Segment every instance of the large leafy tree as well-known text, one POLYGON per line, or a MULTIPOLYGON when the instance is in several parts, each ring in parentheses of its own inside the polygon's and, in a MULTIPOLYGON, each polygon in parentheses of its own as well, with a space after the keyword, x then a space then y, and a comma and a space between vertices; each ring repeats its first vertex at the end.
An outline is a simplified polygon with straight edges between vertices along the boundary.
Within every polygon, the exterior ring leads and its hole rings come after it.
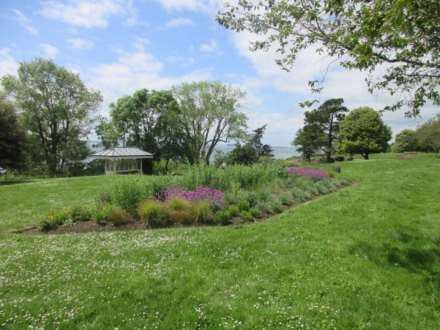
POLYGON ((64 171, 66 163, 72 160, 72 146, 87 135, 90 122, 90 114, 101 103, 101 96, 99 92, 87 89, 79 76, 57 65, 52 60, 37 59, 27 63, 21 63, 19 68, 17 77, 9 75, 2 78, 2 82, 5 89, 13 98, 23 118, 24 127, 37 137, 41 148, 50 174, 53 174, 64 171))
POLYGON ((417 142, 416 133, 414 130, 406 129, 397 134, 396 137, 395 142, 392 148, 394 152, 401 152, 416 151, 417 149, 417 142))
POLYGON ((129 96, 125 96, 118 99, 116 103, 111 104, 111 121, 101 119, 99 124, 96 128, 96 132, 100 137, 104 145, 109 147, 117 144, 121 140, 125 145, 138 147, 153 153, 156 159, 164 159, 169 160, 175 158, 181 157, 184 151, 182 127, 179 120, 180 110, 175 99, 170 91, 150 91, 146 89, 142 89, 129 96))
POLYGON ((343 104, 344 100, 340 98, 335 99, 330 99, 321 104, 317 109, 305 112, 304 127, 303 129, 298 131, 294 144, 299 147, 305 159, 309 159, 315 152, 319 150, 325 153, 327 161, 331 162, 333 152, 334 152, 339 130, 339 122, 344 118, 345 114, 348 110, 343 104))
POLYGON ((341 123, 340 127, 339 146, 342 152, 350 154, 361 154, 364 159, 368 159, 371 153, 384 152, 388 149, 388 142, 392 137, 391 129, 385 125, 379 113, 373 109, 368 107, 361 107, 351 111, 341 123))
POLYGON ((273 158, 273 151, 271 146, 262 142, 262 139, 266 128, 266 124, 254 130, 245 140, 246 142, 243 144, 238 143, 226 158, 226 161, 233 164, 245 164, 249 165, 255 163, 262 158, 273 158))
POLYGON ((416 135, 417 145, 418 150, 428 152, 440 152, 440 114, 434 118, 429 120, 418 128, 416 131, 416 135))
POLYGON ((23 153, 25 146, 25 131, 19 126, 17 115, 13 105, 0 96, 0 166, 7 168, 11 168, 18 169, 23 167, 23 153))
POLYGON ((180 107, 179 121, 183 131, 185 144, 187 153, 187 157, 190 163, 197 163, 204 162, 208 164, 216 146, 221 142, 225 143, 232 139, 238 138, 244 135, 244 131, 247 119, 245 115, 239 111, 241 101, 245 94, 238 89, 226 86, 218 82, 198 82, 196 83, 184 83, 174 88, 173 93, 180 107))
POLYGON ((385 70, 378 80, 369 79, 370 89, 386 89, 392 94, 399 92, 408 93, 408 97, 387 108, 393 110, 406 105, 410 108, 409 115, 416 115, 428 100, 440 105, 439 85, 440 81, 440 27, 438 19, 440 15, 440 1, 436 0, 321 0, 272 0, 268 1, 240 0, 228 4, 218 16, 218 21, 227 28, 237 31, 250 31, 261 36, 252 46, 253 50, 275 47, 279 55, 277 62, 286 70, 290 69, 300 51, 311 46, 317 47, 318 51, 339 58, 342 65, 350 69, 368 70, 372 72, 378 69, 385 70))

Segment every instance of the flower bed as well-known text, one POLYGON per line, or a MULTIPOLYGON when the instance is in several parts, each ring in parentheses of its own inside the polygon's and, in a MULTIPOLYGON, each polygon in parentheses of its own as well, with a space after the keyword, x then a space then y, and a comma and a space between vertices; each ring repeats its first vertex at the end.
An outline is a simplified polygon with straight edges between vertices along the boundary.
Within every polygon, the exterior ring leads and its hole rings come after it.
POLYGON ((43 221, 40 227, 42 231, 53 231, 60 227, 77 226, 81 223, 92 221, 103 227, 146 227, 150 228, 161 227, 198 225, 224 225, 254 221, 268 217, 295 205, 336 190, 348 184, 348 181, 334 178, 324 171, 315 169, 292 167, 287 168, 278 164, 251 166, 234 166, 224 169, 218 169, 211 167, 199 167, 191 168, 180 176, 172 177, 152 177, 148 184, 128 180, 118 185, 111 192, 103 194, 97 201, 95 206, 89 209, 79 207, 71 209, 64 209, 53 212, 43 221))

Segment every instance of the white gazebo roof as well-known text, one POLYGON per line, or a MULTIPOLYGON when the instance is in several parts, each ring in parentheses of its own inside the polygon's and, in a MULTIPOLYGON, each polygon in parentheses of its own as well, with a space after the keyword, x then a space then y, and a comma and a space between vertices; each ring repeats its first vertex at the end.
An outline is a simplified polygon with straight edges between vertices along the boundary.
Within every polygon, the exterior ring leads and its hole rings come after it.
POLYGON ((142 150, 138 148, 120 148, 119 147, 115 148, 109 149, 94 153, 91 157, 94 159, 150 159, 154 156, 150 153, 142 150))

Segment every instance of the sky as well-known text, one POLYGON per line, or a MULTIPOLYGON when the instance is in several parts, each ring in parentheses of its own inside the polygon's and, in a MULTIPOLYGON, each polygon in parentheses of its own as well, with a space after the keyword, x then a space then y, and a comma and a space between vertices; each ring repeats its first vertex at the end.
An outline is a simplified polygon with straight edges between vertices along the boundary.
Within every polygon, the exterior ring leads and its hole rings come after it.
MULTIPOLYGON (((276 146, 289 146, 297 130, 302 126, 304 109, 299 106, 300 102, 316 98, 321 102, 329 98, 342 97, 350 109, 360 106, 369 106, 380 109, 396 100, 398 95, 393 97, 381 93, 373 95, 368 92, 364 72, 344 70, 332 59, 317 53, 312 48, 302 51, 290 73, 283 71, 275 64, 276 54, 273 50, 254 52, 249 51, 249 42, 256 38, 248 33, 236 33, 225 29, 215 21, 216 11, 221 7, 221 0, 28 0, 24 1, 0 0, 0 75, 16 73, 19 63, 30 61, 37 57, 49 58, 79 75, 88 87, 101 91, 104 99, 98 113, 108 117, 110 103, 141 88, 154 89, 166 89, 183 82, 215 80, 241 89, 247 93, 241 109, 248 117, 248 125, 250 130, 268 124, 264 142, 276 146), (320 95, 312 95, 307 81, 323 77, 326 71, 324 89, 320 95)), ((416 127, 439 112, 438 108, 427 106, 419 118, 407 119, 404 115, 404 110, 383 115, 384 121, 397 133, 403 129, 416 127)))

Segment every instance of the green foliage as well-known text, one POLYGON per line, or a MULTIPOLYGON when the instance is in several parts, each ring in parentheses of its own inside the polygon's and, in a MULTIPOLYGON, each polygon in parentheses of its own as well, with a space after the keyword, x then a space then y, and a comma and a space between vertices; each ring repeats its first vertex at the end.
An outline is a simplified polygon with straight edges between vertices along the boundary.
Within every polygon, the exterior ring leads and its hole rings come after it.
POLYGON ((66 162, 82 159, 82 154, 75 154, 76 148, 86 136, 91 112, 95 110, 102 100, 100 93, 87 89, 77 74, 71 72, 62 67, 58 66, 52 61, 38 58, 28 63, 22 62, 19 67, 17 76, 8 75, 2 78, 3 86, 7 92, 11 94, 22 113, 24 128, 37 138, 39 143, 35 145, 39 150, 48 166, 49 174, 64 172, 66 162))
POLYGON ((131 215, 125 210, 121 208, 117 207, 112 207, 110 212, 109 212, 107 220, 111 223, 116 227, 122 226, 128 224, 132 219, 131 215))
POLYGON ((167 213, 163 206, 163 203, 153 200, 146 200, 139 204, 138 210, 138 214, 139 218, 145 222, 148 226, 153 228, 158 227, 162 227, 166 226, 170 224, 167 213))
POLYGON ((72 222, 84 221, 88 221, 92 219, 92 214, 90 209, 86 207, 80 206, 75 206, 69 209, 69 217, 72 222))
MULTIPOLYGON (((375 74, 368 75, 368 86, 370 90, 386 91, 393 95, 405 95, 405 99, 401 98, 393 105, 384 109, 393 110, 406 106, 410 108, 409 114, 416 115, 423 106, 430 101, 440 105, 440 93, 438 89, 440 78, 440 45, 437 41, 440 4, 438 0, 411 1, 407 0, 395 1, 391 0, 375 1, 346 1, 334 0, 322 1, 306 0, 304 1, 261 1, 257 2, 243 1, 228 2, 216 18, 224 27, 240 32, 247 31, 258 35, 257 41, 251 42, 251 51, 276 50, 278 55, 276 61, 284 70, 289 70, 295 62, 298 54, 308 48, 338 59, 343 67, 350 69, 365 70, 375 74)), ((313 91, 320 91, 325 77, 320 77, 309 83, 313 91)))
POLYGON ((43 220, 40 224, 40 230, 44 231, 45 232, 56 229, 60 226, 67 222, 69 220, 70 214, 69 209, 63 209, 59 210, 53 211, 48 214, 47 218, 43 220))
POLYGON ((253 216, 251 212, 247 210, 242 210, 239 215, 242 219, 248 222, 252 221, 253 220, 253 216))
POLYGON ((108 204, 104 204, 106 205, 99 206, 92 210, 91 215, 92 219, 97 223, 101 225, 103 225, 107 222, 110 217, 113 207, 108 204))
POLYGON ((438 116, 428 121, 417 129, 416 132, 417 149, 421 151, 430 152, 440 152, 440 114, 438 116))
POLYGON ((191 216, 195 224, 212 224, 214 220, 214 216, 212 210, 211 210, 209 202, 205 201, 200 201, 196 202, 193 202, 191 206, 191 216))
POLYGON ((179 122, 181 123, 184 134, 185 156, 191 164, 204 163, 208 164, 216 146, 220 141, 227 142, 231 139, 243 137, 247 119, 245 115, 239 111, 244 94, 241 90, 224 85, 219 82, 196 82, 192 83, 184 83, 178 86, 173 89, 173 95, 176 99, 180 108, 179 122))
POLYGON ((408 129, 406 129, 397 134, 392 150, 399 153, 404 152, 416 151, 417 149, 417 143, 416 132, 412 130, 408 129))
POLYGON ((114 203, 118 206, 129 212, 130 214, 134 215, 136 214, 138 205, 141 200, 147 197, 148 191, 147 193, 146 187, 136 182, 124 181, 114 187, 112 198, 111 198, 114 203))
POLYGON ((293 144, 297 146, 304 159, 310 161, 311 157, 317 152, 321 150, 326 154, 326 159, 328 162, 332 161, 332 155, 335 149, 336 142, 338 137, 339 127, 339 122, 344 119, 345 113, 349 110, 343 105, 344 99, 329 99, 323 103, 316 109, 305 112, 304 127, 298 131, 293 144))
POLYGON ((246 138, 246 144, 241 144, 237 143, 235 147, 225 158, 226 163, 231 164, 237 164, 250 165, 255 163, 262 158, 269 159, 273 158, 273 152, 272 148, 268 145, 262 143, 262 139, 266 128, 266 125, 258 128, 253 131, 253 134, 246 138))
POLYGON ((226 225, 231 223, 230 222, 233 217, 229 209, 222 209, 215 213, 214 218, 215 223, 222 225, 226 225))
POLYGON ((388 146, 388 142, 391 138, 391 129, 383 123, 379 113, 374 110, 374 109, 366 107, 361 107, 350 112, 341 123, 340 132, 340 137, 339 146, 341 151, 350 154, 361 154, 366 159, 370 158, 368 154, 387 151, 388 146))
POLYGON ((15 169, 23 168, 25 142, 26 143, 24 130, 20 127, 15 109, 12 104, 3 99, 0 94, 0 166, 4 168, 15 169))

